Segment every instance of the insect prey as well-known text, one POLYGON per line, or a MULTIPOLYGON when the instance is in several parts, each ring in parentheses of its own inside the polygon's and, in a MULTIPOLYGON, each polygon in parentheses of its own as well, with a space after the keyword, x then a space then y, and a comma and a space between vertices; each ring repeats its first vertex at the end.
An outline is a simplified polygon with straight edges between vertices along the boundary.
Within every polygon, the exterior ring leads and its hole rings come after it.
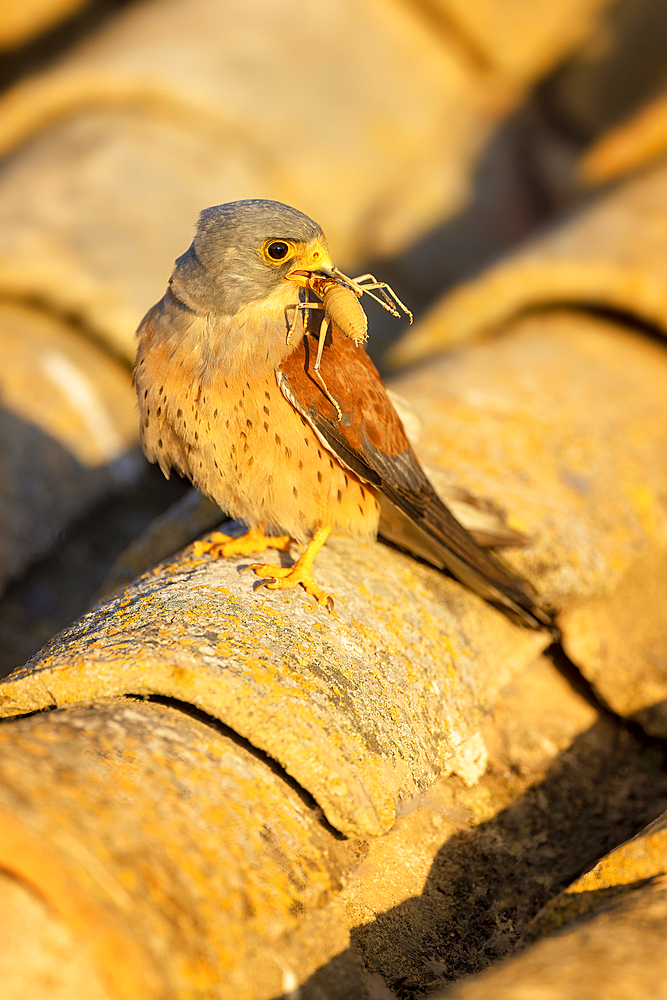
POLYGON ((295 329, 299 312, 303 315, 305 321, 308 312, 314 310, 325 310, 320 327, 316 360, 313 369, 326 395, 336 410, 338 420, 343 419, 339 404, 329 391, 319 369, 327 334, 331 321, 358 346, 367 341, 367 317, 359 301, 365 292, 394 316, 400 317, 399 307, 413 322, 413 315, 387 283, 377 281, 373 274, 365 274, 351 279, 334 266, 332 277, 312 274, 307 283, 304 302, 296 305, 293 319, 287 333, 288 345, 295 329), (319 300, 311 301, 308 297, 309 290, 315 293, 319 300))

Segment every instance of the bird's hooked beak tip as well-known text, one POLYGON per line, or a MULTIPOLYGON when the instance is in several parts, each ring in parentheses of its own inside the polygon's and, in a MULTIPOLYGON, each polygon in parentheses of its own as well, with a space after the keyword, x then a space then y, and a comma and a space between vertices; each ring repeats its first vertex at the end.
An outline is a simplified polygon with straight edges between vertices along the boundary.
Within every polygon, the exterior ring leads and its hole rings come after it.
POLYGON ((335 273, 335 268, 326 248, 319 242, 312 246, 300 257, 295 260, 295 266, 286 274, 287 279, 294 281, 303 287, 307 287, 309 281, 312 276, 333 277, 335 273))

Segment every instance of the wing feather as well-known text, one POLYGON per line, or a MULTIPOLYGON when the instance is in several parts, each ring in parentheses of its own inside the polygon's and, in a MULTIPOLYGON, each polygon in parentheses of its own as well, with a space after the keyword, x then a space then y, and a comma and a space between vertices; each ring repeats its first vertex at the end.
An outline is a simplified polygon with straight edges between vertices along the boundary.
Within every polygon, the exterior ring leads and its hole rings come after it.
MULTIPOLYGON (((554 627, 551 615, 540 606, 526 583, 480 547, 439 498, 411 448, 400 419, 389 398, 378 373, 363 347, 357 347, 332 324, 322 357, 321 372, 329 391, 338 402, 342 415, 340 419, 313 371, 317 340, 309 335, 301 343, 280 365, 278 383, 285 396, 310 424, 319 438, 341 464, 378 489, 407 519, 411 529, 402 532, 396 527, 391 540, 450 572, 457 578, 514 619, 533 628, 554 627), (415 528, 421 544, 415 544, 415 528)), ((400 525, 402 519, 394 518, 394 525, 400 525)))

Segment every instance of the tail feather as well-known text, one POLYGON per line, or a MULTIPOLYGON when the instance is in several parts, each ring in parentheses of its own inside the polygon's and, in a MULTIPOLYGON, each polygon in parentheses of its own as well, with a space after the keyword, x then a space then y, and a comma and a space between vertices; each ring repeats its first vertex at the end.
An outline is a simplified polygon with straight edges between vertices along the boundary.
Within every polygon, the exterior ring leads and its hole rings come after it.
POLYGON ((458 580, 502 611, 513 621, 535 630, 549 630, 556 639, 559 633, 552 613, 542 606, 528 584, 475 542, 472 536, 435 495, 425 507, 410 517, 403 505, 399 507, 382 497, 380 534, 392 543, 440 568, 448 571, 458 580))

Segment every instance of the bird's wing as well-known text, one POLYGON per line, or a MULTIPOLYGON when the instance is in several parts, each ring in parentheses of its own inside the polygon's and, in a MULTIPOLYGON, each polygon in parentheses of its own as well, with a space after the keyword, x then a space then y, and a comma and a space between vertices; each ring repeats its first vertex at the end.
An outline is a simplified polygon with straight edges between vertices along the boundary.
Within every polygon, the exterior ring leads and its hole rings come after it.
MULTIPOLYGON (((306 335, 298 347, 281 363, 277 376, 281 391, 310 424, 321 441, 341 464, 378 489, 407 519, 407 523, 417 529, 422 543, 417 551, 436 565, 448 569, 454 576, 516 620, 535 629, 552 625, 551 615, 541 609, 523 581, 480 547, 440 500, 412 450, 402 425, 374 365, 362 347, 357 347, 332 323, 322 358, 320 371, 328 390, 340 406, 341 420, 313 370, 317 340, 306 335)), ((416 550, 406 530, 403 546, 410 551, 416 550)), ((400 534, 391 540, 402 544, 400 534)))

